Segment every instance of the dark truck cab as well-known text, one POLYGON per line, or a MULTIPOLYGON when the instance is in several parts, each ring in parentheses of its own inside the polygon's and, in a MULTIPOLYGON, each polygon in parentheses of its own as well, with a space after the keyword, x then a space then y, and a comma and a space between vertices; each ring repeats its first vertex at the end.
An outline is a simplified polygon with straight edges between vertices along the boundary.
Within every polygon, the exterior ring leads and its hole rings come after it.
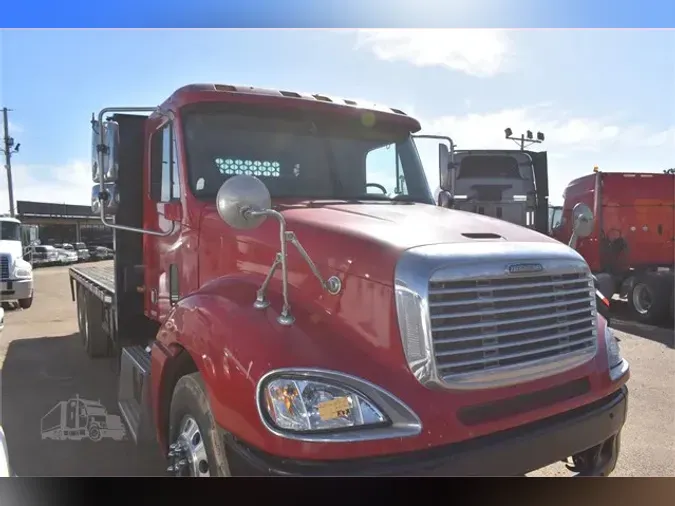
POLYGON ((549 197, 547 153, 524 150, 503 150, 499 149, 477 150, 456 150, 452 144, 448 153, 442 153, 440 172, 441 188, 453 198, 444 206, 497 218, 547 234, 549 223, 549 197))
POLYGON ((95 121, 92 207, 115 233, 115 262, 69 270, 85 349, 91 357, 117 355, 120 361, 119 406, 133 438, 140 444, 158 442, 169 461, 169 472, 180 476, 267 475, 521 475, 570 456, 579 475, 608 475, 616 465, 621 430, 626 418, 628 367, 605 320, 597 314, 588 264, 572 249, 526 228, 484 216, 436 207, 412 138, 420 123, 398 110, 294 92, 225 85, 188 85, 178 90, 158 108, 105 108, 95 121))

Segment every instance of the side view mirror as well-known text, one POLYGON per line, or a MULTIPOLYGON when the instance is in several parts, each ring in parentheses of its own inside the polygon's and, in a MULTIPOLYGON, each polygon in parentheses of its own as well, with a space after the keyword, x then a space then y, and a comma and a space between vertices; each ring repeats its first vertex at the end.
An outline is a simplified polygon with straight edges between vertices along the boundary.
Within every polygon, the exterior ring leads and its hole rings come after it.
POLYGON ((451 193, 445 190, 441 189, 438 195, 438 206, 446 208, 452 208, 454 204, 454 198, 451 193))
POLYGON ((115 183, 106 183, 104 186, 104 199, 100 199, 100 185, 95 185, 92 187, 91 202, 91 209, 94 214, 100 214, 101 204, 105 205, 105 210, 107 215, 115 215, 118 209, 119 203, 119 194, 115 183))
POLYGON ((594 224, 594 216, 592 211, 586 204, 578 203, 573 209, 573 223, 574 231, 578 237, 582 238, 587 237, 592 233, 594 224))
POLYGON ((103 174, 104 182, 113 182, 117 180, 118 172, 118 168, 119 124, 113 121, 107 121, 102 124, 92 118, 92 182, 99 182, 101 173, 103 174), (98 135, 102 132, 102 136, 98 135))
POLYGON ((448 146, 444 143, 439 143, 439 171, 441 175, 441 181, 443 178, 443 173, 447 171, 451 160, 450 153, 448 146))
POLYGON ((576 248, 576 244, 579 238, 585 238, 592 234, 594 223, 594 216, 592 211, 586 204, 578 203, 573 207, 573 216, 572 233, 570 239, 569 246, 572 248, 576 248))
POLYGON ((254 229, 263 223, 267 216, 255 211, 265 211, 271 209, 271 196, 265 184, 256 177, 247 175, 237 175, 229 178, 222 185, 217 194, 216 203, 217 210, 221 218, 230 226, 237 229, 254 229))

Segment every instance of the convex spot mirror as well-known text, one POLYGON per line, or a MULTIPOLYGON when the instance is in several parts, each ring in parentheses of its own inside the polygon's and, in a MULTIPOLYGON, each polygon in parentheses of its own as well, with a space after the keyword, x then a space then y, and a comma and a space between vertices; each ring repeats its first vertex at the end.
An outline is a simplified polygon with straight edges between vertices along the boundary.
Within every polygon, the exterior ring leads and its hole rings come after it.
POLYGON ((265 184, 256 177, 247 175, 237 175, 229 178, 224 182, 217 193, 216 202, 217 210, 221 218, 230 226, 237 229, 252 229, 258 227, 267 218, 263 215, 253 216, 245 211, 264 211, 271 208, 271 196, 265 184))
POLYGON ((454 199, 451 193, 445 190, 441 189, 438 194, 438 206, 446 208, 452 208, 454 203, 454 199))
POLYGON ((587 237, 592 234, 594 223, 594 216, 592 211, 586 204, 578 203, 573 209, 573 222, 574 232, 578 237, 583 238, 587 237))
POLYGON ((117 187, 115 183, 106 183, 104 186, 104 190, 107 194, 107 198, 104 202, 100 200, 99 196, 100 194, 100 185, 95 185, 92 187, 91 198, 91 206, 93 214, 100 214, 101 204, 105 205, 105 211, 106 215, 114 215, 117 213, 120 199, 117 187))

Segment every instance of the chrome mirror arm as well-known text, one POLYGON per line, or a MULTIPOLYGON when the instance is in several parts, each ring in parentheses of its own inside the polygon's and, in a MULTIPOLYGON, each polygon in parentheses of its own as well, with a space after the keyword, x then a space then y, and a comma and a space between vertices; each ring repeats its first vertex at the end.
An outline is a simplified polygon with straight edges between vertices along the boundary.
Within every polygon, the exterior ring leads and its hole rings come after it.
MULTIPOLYGON (((100 220, 104 226, 114 229, 144 234, 161 237, 165 237, 173 234, 176 228, 175 222, 171 222, 170 230, 164 231, 158 231, 127 226, 116 224, 106 219, 105 206, 107 192, 105 190, 104 165, 105 155, 108 149, 103 136, 104 130, 102 127, 106 114, 111 113, 120 113, 141 112, 152 113, 158 111, 158 107, 109 107, 101 110, 98 115, 98 130, 96 133, 98 137, 97 155, 99 170, 99 194, 100 212, 99 216, 100 220)), ((95 120, 92 117, 92 127, 96 128, 95 120)))
POLYGON ((251 218, 263 216, 275 218, 279 222, 280 228, 280 251, 277 255, 265 279, 257 292, 254 307, 258 309, 263 309, 269 307, 269 302, 266 297, 266 291, 277 268, 281 265, 282 277, 282 290, 283 304, 281 312, 277 320, 279 324, 288 326, 294 323, 295 319, 292 315, 288 295, 288 279, 287 248, 288 242, 293 245, 308 265, 311 271, 321 284, 322 288, 332 295, 337 295, 341 289, 341 280, 336 276, 331 276, 328 280, 324 280, 316 266, 298 240, 294 232, 286 231, 286 221, 282 214, 277 211, 270 209, 258 210, 248 207, 243 207, 240 212, 246 218, 251 218))

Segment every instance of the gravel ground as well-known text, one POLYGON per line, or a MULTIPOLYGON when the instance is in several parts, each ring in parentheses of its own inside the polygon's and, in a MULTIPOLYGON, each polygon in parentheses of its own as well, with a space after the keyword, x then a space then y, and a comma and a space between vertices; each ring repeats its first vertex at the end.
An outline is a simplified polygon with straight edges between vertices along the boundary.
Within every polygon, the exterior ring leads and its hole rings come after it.
MULTIPOLYGON (((35 276, 36 295, 33 306, 27 310, 7 310, 5 330, 0 334, 0 353, 1 385, 0 420, 7 436, 12 467, 19 476, 138 476, 163 475, 166 465, 156 448, 142 450, 129 441, 116 441, 106 437, 101 442, 42 440, 41 435, 41 420, 56 404, 78 395, 85 399, 100 401, 110 414, 119 414, 116 402, 116 380, 109 360, 87 360, 79 344, 75 308, 70 296, 67 267, 52 267, 37 270, 35 276)), ((631 364, 629 415, 622 437, 622 453, 614 476, 675 476, 675 351, 673 341, 673 330, 617 321, 615 325, 623 352, 631 364)), ((569 474, 561 463, 530 474, 533 476, 556 476, 569 474)))

